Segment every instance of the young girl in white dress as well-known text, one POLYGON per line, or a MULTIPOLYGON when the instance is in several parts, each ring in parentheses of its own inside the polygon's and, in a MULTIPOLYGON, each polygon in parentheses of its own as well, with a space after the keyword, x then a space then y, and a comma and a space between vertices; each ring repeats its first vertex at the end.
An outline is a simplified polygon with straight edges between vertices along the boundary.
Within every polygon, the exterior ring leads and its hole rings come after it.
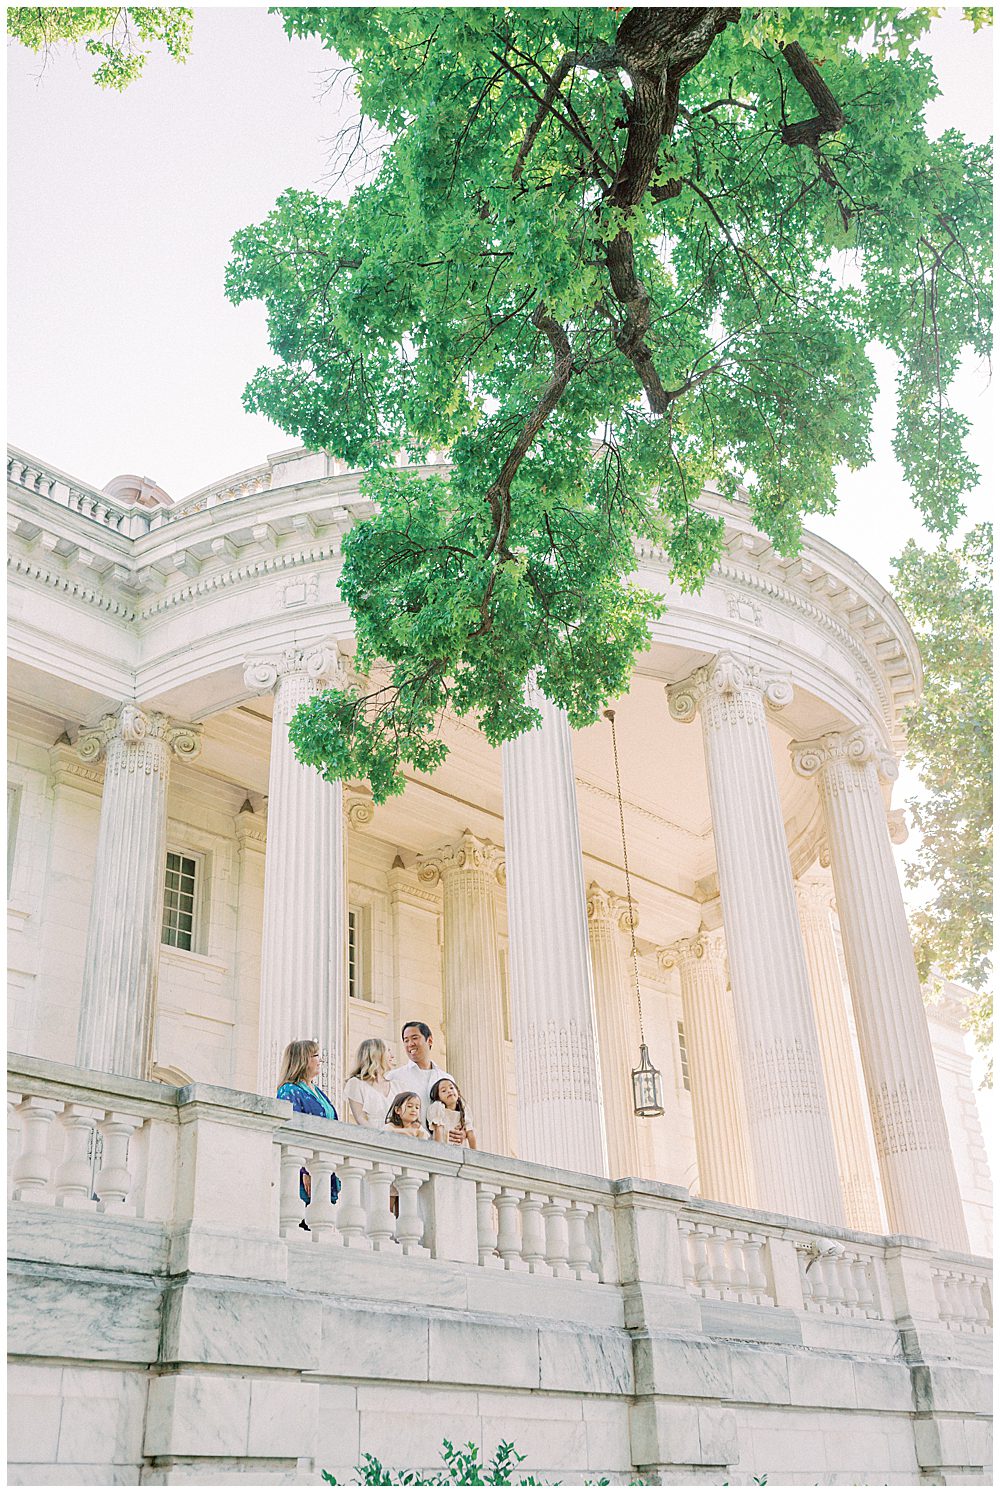
POLYGON ((426 1139, 430 1138, 428 1132, 423 1126, 420 1119, 421 1107, 419 1096, 411 1091, 404 1091, 393 1096, 385 1121, 385 1129, 408 1135, 415 1138, 426 1139))
POLYGON ((451 1078, 442 1078, 433 1085, 430 1091, 427 1121, 433 1140, 468 1146, 472 1149, 477 1149, 477 1141, 471 1118, 457 1086, 451 1078))
POLYGON ((384 1125, 392 1094, 391 1086, 385 1075, 393 1065, 394 1060, 384 1041, 378 1038, 366 1038, 358 1047, 355 1064, 345 1085, 344 1092, 348 1112, 345 1117, 360 1125, 381 1129, 384 1125))

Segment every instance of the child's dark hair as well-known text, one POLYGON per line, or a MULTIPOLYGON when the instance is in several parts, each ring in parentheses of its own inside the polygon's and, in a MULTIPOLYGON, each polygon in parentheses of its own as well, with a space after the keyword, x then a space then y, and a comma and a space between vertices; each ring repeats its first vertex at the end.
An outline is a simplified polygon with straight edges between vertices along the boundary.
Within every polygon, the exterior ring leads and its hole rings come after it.
POLYGON ((466 1129, 465 1108, 464 1101, 458 1086, 454 1079, 446 1077, 436 1081, 430 1091, 430 1103, 439 1101, 439 1091, 443 1083, 451 1083, 455 1088, 458 1096, 457 1105, 457 1111, 462 1129, 466 1129))
POLYGON ((399 1128, 405 1128, 401 1115, 401 1107, 407 1100, 415 1098, 419 1099, 419 1095, 411 1091, 404 1091, 394 1097, 387 1113, 385 1123, 399 1128))

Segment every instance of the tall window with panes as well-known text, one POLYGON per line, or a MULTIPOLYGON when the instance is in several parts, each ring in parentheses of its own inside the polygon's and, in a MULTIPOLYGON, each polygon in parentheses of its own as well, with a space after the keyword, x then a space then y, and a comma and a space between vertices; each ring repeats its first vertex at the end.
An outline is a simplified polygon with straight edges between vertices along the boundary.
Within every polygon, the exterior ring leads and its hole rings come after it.
POLYGON ((349 907, 347 922, 348 962, 348 994, 351 999, 370 1002, 374 999, 372 980, 370 974, 370 932, 371 924, 370 909, 363 905, 349 907))
POLYGON ((200 871, 200 863, 196 857, 179 852, 168 851, 166 859, 165 888, 162 931, 162 943, 178 949, 191 951, 195 949, 198 932, 197 923, 200 871))
POLYGON ((677 1021, 677 1030, 682 1082, 684 1089, 690 1091, 691 1086, 690 1079, 687 1048, 683 1022, 677 1021))

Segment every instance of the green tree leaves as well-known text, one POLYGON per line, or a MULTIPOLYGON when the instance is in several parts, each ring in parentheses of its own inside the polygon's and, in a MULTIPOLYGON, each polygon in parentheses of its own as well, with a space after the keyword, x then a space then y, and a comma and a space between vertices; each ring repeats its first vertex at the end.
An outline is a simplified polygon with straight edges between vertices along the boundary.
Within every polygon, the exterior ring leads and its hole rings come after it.
POLYGON ((911 540, 894 563, 895 592, 919 639, 924 663, 924 693, 907 719, 907 758, 919 772, 927 797, 910 800, 909 807, 922 838, 918 852, 906 871, 910 886, 929 884, 930 895, 913 919, 919 968, 926 979, 933 965, 947 977, 969 984, 978 994, 970 1009, 970 1023, 982 1050, 988 1050, 992 1037, 992 998, 987 989, 991 973, 992 795, 992 526, 983 523, 970 529, 959 546, 922 550, 911 540))
POLYGON ((529 673, 583 725, 624 682, 658 604, 627 583, 638 538, 665 545, 680 584, 696 590, 718 556, 719 525, 696 507, 706 482, 732 497, 742 483, 757 523, 784 553, 796 549, 804 516, 834 508, 836 467, 867 462, 875 379, 866 348, 879 340, 900 359, 897 453, 926 524, 944 536, 953 530, 975 471, 963 453, 964 422, 948 405, 948 387, 965 346, 982 353, 989 344, 989 160, 954 134, 930 142, 921 113, 937 86, 918 44, 930 16, 868 7, 747 11, 718 7, 647 9, 302 9, 282 11, 288 33, 315 35, 354 67, 361 109, 386 140, 377 171, 343 203, 289 191, 263 223, 238 233, 226 283, 231 300, 263 299, 276 359, 249 382, 245 402, 306 442, 364 468, 377 509, 346 542, 343 587, 356 621, 363 668, 383 661, 378 692, 315 703, 295 722, 298 752, 330 775, 370 776, 377 797, 401 787, 400 769, 441 760, 434 727, 444 706, 476 715, 493 742, 519 733, 533 718, 521 702, 529 673), (451 477, 416 483, 395 465, 401 449, 418 462, 434 447, 448 451, 451 477))
POLYGON ((57 43, 83 41, 87 52, 102 59, 94 73, 93 80, 100 87, 121 91, 139 77, 151 48, 140 43, 161 42, 175 61, 186 61, 190 46, 193 11, 187 8, 107 7, 36 7, 10 7, 7 11, 7 32, 31 50, 45 54, 57 43))

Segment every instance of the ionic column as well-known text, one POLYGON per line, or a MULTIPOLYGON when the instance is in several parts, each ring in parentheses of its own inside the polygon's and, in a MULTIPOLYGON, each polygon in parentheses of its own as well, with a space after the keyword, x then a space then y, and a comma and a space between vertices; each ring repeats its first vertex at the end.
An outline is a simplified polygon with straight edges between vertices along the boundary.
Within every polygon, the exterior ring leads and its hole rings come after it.
POLYGON ((892 855, 879 776, 891 780, 896 774, 895 760, 881 748, 873 730, 863 727, 791 744, 794 767, 802 776, 816 778, 824 814, 838 910, 890 1231, 932 1239, 945 1248, 968 1252, 967 1234, 901 890, 892 855))
POLYGON ((521 1152, 525 1159, 603 1176, 607 1173, 596 1021, 588 939, 583 870, 570 731, 566 713, 537 693, 531 700, 543 716, 543 725, 502 746, 512 1020, 520 1102, 521 1152))
POLYGON ((680 977, 700 1191, 704 1198, 752 1207, 757 1206, 753 1183, 752 1165, 746 1131, 747 1105, 735 1033, 734 1002, 727 986, 725 938, 721 930, 703 930, 693 938, 685 938, 658 952, 658 961, 663 969, 678 968, 680 977))
POLYGON ((245 682, 250 689, 275 691, 269 774, 261 960, 258 1088, 261 1093, 274 1093, 281 1054, 289 1040, 317 1039, 324 1059, 321 1083, 335 1095, 343 1080, 346 1015, 346 887, 342 785, 326 781, 313 769, 296 761, 287 728, 299 704, 341 680, 335 648, 324 645, 307 649, 289 648, 272 656, 250 659, 245 666, 245 682))
POLYGON ((504 870, 503 852, 496 846, 465 831, 460 840, 419 859, 418 879, 427 885, 441 880, 443 896, 443 979, 448 1068, 468 1101, 476 1126, 480 1148, 501 1155, 509 1154, 501 981, 495 892, 504 870))
POLYGON ((780 802, 764 706, 789 704, 793 695, 790 681, 725 652, 667 691, 671 712, 676 720, 689 721, 701 714, 716 853, 741 1061, 747 1101, 747 1127, 758 1206, 820 1222, 843 1223, 834 1149, 780 802))
POLYGON ((587 908, 602 1080, 604 1088, 604 1109, 610 1173, 613 1178, 646 1176, 634 1105, 630 1070, 639 1062, 639 1034, 635 995, 621 934, 630 928, 628 902, 591 882, 587 889, 587 908))
POLYGON ((116 713, 105 716, 96 728, 81 730, 76 747, 83 761, 94 762, 104 754, 105 768, 78 1033, 77 1062, 80 1067, 140 1078, 148 1078, 160 947, 165 868, 167 787, 172 754, 191 760, 200 750, 199 728, 125 703, 116 713))
POLYGON ((829 1101, 841 1188, 848 1226, 866 1232, 881 1233, 883 1228, 871 1163, 864 1105, 858 1082, 831 916, 832 890, 826 882, 803 877, 795 885, 824 1075, 829 1101))

